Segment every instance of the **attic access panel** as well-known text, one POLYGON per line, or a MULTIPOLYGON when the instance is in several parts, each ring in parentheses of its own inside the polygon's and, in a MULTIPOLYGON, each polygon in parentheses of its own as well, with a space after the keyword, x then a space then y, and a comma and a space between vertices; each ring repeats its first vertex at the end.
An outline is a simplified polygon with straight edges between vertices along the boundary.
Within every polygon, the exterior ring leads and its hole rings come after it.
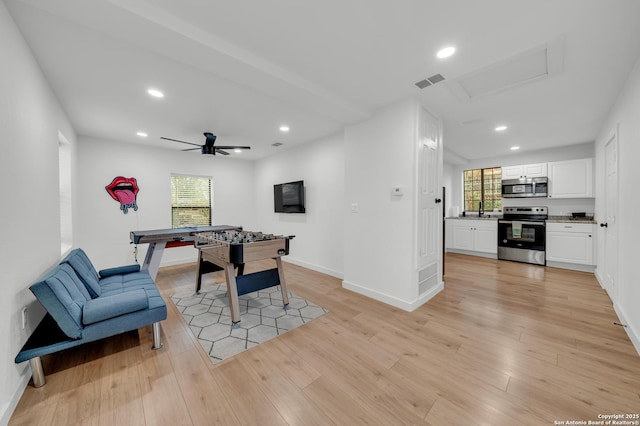
POLYGON ((461 102, 468 102, 476 98, 506 90, 521 85, 549 77, 560 73, 563 68, 563 54, 564 38, 561 37, 549 43, 512 56, 502 61, 495 63, 452 80, 447 80, 445 84, 461 102))

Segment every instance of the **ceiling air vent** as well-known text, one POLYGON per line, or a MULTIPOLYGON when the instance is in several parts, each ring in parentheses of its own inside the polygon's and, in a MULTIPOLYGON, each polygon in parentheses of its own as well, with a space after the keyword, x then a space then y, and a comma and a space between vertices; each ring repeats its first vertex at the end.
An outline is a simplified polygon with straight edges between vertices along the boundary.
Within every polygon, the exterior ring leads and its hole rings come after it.
POLYGON ((436 74, 434 75, 416 83, 415 84, 418 88, 423 89, 427 87, 445 80, 445 78, 440 74, 436 74))
POLYGON ((272 144, 272 146, 277 147, 284 145, 282 144, 284 143, 276 142, 272 144))

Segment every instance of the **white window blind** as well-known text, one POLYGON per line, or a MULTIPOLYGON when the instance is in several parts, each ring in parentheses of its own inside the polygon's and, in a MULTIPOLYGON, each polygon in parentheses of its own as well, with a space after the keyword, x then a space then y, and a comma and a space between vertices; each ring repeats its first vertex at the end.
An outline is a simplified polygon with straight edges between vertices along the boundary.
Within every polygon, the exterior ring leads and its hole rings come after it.
POLYGON ((212 223, 212 204, 211 177, 183 175, 172 174, 171 177, 171 195, 172 227, 177 228, 193 226, 210 226, 212 223))

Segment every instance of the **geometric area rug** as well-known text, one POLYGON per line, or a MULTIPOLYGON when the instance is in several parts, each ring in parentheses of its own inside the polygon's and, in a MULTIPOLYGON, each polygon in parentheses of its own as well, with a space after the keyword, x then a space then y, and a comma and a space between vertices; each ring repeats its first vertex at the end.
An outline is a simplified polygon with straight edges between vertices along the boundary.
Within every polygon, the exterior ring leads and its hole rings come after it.
POLYGON ((207 285, 203 283, 200 293, 196 295, 192 290, 175 293, 171 298, 194 334, 214 364, 260 344, 323 315, 327 310, 289 292, 289 306, 284 310, 280 285, 239 296, 239 300, 241 319, 240 323, 232 327, 231 316, 225 283, 207 285))

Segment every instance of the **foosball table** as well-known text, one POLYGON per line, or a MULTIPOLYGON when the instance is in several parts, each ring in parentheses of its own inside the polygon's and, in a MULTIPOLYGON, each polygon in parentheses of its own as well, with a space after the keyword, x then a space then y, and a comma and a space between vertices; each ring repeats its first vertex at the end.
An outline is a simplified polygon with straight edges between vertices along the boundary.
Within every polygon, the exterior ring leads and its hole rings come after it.
POLYGON ((289 254, 289 241, 295 236, 284 236, 239 230, 226 230, 222 231, 200 232, 195 235, 195 246, 199 249, 198 260, 198 270, 196 286, 196 294, 201 290, 202 274, 219 270, 224 270, 233 324, 240 322, 239 296, 274 286, 280 285, 283 302, 285 309, 289 302, 281 257, 289 254), (246 262, 270 259, 275 260, 276 268, 261 271, 248 274, 244 274, 244 266, 246 262), (238 275, 235 274, 235 268, 238 268, 238 275))
POLYGON ((193 246, 195 235, 201 232, 227 231, 230 230, 242 230, 241 226, 217 225, 215 226, 209 226, 178 228, 162 229, 138 231, 131 231, 130 234, 131 243, 136 245, 136 254, 138 244, 149 244, 147 252, 143 263, 141 267, 142 270, 148 270, 152 278, 155 280, 162 257, 163 252, 165 248, 185 246, 186 245, 193 246))

